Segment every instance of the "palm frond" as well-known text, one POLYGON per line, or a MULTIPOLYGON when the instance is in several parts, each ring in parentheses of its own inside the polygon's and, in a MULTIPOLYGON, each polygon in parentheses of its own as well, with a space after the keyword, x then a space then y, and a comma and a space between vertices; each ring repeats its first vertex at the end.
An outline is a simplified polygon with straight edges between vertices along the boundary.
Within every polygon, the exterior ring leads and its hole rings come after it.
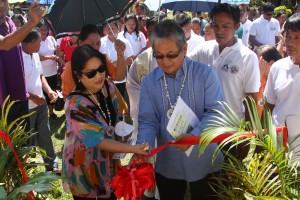
POLYGON ((250 121, 240 120, 232 110, 225 102, 219 102, 223 110, 215 110, 219 114, 209 122, 208 126, 200 136, 199 145, 199 155, 203 154, 208 145, 217 137, 225 133, 231 133, 232 135, 228 137, 219 144, 213 155, 212 162, 216 157, 217 153, 221 151, 227 157, 224 159, 222 169, 225 173, 220 177, 215 177, 218 184, 214 184, 216 194, 222 199, 299 199, 299 171, 300 160, 293 160, 293 152, 287 152, 281 139, 278 139, 278 135, 275 127, 272 122, 272 118, 270 113, 266 106, 263 112, 264 120, 262 123, 257 112, 256 102, 253 99, 248 97, 245 101, 245 104, 249 113, 250 121), (246 156, 242 161, 229 153, 232 148, 236 148, 241 145, 248 147, 246 156))

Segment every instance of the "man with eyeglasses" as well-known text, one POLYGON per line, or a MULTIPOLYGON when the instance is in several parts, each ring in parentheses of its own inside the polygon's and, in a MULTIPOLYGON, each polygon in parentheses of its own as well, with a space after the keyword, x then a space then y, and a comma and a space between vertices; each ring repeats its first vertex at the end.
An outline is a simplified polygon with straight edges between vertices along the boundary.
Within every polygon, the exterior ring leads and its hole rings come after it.
POLYGON ((254 49, 258 46, 260 46, 266 44, 274 46, 279 40, 278 33, 279 35, 280 27, 279 22, 274 17, 273 19, 274 11, 274 6, 272 3, 268 2, 263 4, 262 9, 263 13, 258 19, 254 20, 252 25, 250 29, 250 32, 249 41, 254 48, 254 49))
MULTIPOLYGON (((138 128, 137 143, 142 143, 146 141, 154 148, 155 138, 157 138, 157 147, 173 140, 179 140, 190 137, 200 135, 207 126, 208 121, 218 114, 213 109, 221 109, 216 102, 223 99, 220 83, 211 68, 206 65, 195 62, 186 57, 187 49, 186 37, 181 27, 173 20, 165 20, 156 25, 151 37, 151 41, 153 52, 153 56, 156 60, 158 65, 152 72, 143 79, 141 89, 139 107, 138 128), (174 138, 167 130, 167 126, 172 109, 176 106, 179 96, 188 105, 198 118, 200 122, 193 129, 187 133, 183 133, 178 137, 174 138)), ((211 199, 213 192, 208 183, 211 173, 217 172, 222 162, 223 156, 219 153, 213 166, 211 161, 213 152, 216 148, 216 144, 210 144, 204 155, 198 157, 197 147, 193 148, 188 157, 185 152, 191 145, 174 145, 169 147, 157 154, 155 168, 155 174, 156 182, 159 194, 161 200, 176 199, 183 199, 187 188, 187 183, 190 186, 191 200, 206 199, 211 199)))

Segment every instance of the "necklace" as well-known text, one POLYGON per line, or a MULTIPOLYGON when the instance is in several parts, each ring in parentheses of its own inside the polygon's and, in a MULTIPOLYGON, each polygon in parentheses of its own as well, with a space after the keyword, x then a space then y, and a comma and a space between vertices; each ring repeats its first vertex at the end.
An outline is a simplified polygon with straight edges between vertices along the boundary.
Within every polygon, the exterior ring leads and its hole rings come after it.
MULTIPOLYGON (((170 105, 170 107, 167 112, 167 116, 169 120, 170 119, 176 105, 179 97, 180 97, 184 87, 184 85, 186 78, 187 73, 184 74, 184 78, 181 85, 181 88, 174 104, 172 104, 170 96, 168 89, 168 86, 166 80, 166 76, 165 71, 163 76, 164 80, 164 84, 166 92, 166 95, 170 105)), ((186 66, 186 62, 184 60, 184 67, 186 66)))
MULTIPOLYGON (((106 114, 102 109, 100 105, 100 103, 91 92, 87 89, 87 90, 92 96, 97 105, 101 112, 101 113, 105 120, 108 124, 108 126, 106 130, 106 134, 109 136, 112 136, 114 134, 114 130, 115 128, 111 125, 112 123, 110 115, 111 114, 108 108, 108 107, 105 96, 103 95, 104 96, 104 100, 106 108, 107 114, 106 116, 106 114)), ((102 93, 103 94, 103 88, 101 91, 102 93)))

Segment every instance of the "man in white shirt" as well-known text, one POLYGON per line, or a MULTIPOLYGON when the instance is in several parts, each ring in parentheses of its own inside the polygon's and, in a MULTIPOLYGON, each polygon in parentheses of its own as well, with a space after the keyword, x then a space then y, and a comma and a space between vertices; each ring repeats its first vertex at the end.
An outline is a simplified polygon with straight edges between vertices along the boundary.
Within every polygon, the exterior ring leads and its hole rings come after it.
POLYGON ((248 18, 247 20, 248 12, 249 8, 248 7, 246 4, 241 4, 240 6, 239 4, 240 13, 241 17, 240 15, 240 21, 243 28, 243 32, 242 39, 243 44, 248 47, 249 40, 249 36, 251 25, 252 27, 252 23, 248 18))
POLYGON ((43 94, 43 91, 48 94, 49 99, 50 98, 51 102, 55 102, 57 98, 57 93, 52 90, 48 84, 43 74, 42 68, 38 52, 40 47, 41 39, 40 33, 34 30, 29 33, 22 42, 22 47, 23 51, 22 53, 24 64, 26 87, 30 96, 29 97, 29 105, 30 113, 34 112, 30 117, 30 129, 37 133, 32 137, 30 142, 32 146, 38 146, 46 151, 46 157, 43 158, 46 165, 45 167, 47 171, 51 171, 58 172, 58 167, 57 158, 51 137, 51 133, 49 125, 48 110, 45 98, 43 94))
POLYGON ((235 36, 235 31, 240 27, 240 11, 238 6, 225 3, 223 4, 219 4, 211 11, 212 26, 215 33, 216 40, 208 41, 196 49, 191 53, 187 55, 194 60, 211 66, 216 73, 221 83, 225 100, 240 118, 248 118, 243 105, 243 99, 248 96, 252 96, 256 101, 260 83, 260 76, 258 59, 254 53, 244 45, 235 36))
POLYGON ((279 22, 274 17, 273 19, 274 11, 274 6, 272 3, 268 2, 264 3, 262 8, 263 12, 263 13, 258 19, 254 20, 250 30, 249 42, 254 46, 260 46, 264 44, 266 44, 274 46, 279 40, 278 33, 279 35, 280 27, 279 22))
POLYGON ((185 34, 188 46, 187 49, 188 54, 190 52, 202 43, 204 42, 204 38, 202 36, 198 35, 195 34, 192 30, 191 18, 185 13, 179 13, 181 14, 177 14, 174 19, 182 28, 185 34))
POLYGON ((291 148, 291 149, 296 147, 295 153, 297 150, 299 155, 300 147, 299 129, 300 119, 300 12, 290 17, 286 22, 284 26, 285 34, 285 41, 286 49, 288 57, 279 60, 272 65, 267 81, 264 94, 269 108, 272 114, 273 122, 275 126, 283 126, 287 125, 289 132, 288 138, 288 142, 291 148), (295 142, 291 142, 295 140, 295 142))

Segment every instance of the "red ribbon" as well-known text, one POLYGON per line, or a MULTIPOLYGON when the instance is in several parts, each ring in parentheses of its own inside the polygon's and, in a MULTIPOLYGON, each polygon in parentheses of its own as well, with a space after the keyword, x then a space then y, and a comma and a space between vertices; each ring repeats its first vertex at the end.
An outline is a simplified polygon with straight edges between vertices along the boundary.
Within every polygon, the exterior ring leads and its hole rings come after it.
MULTIPOLYGON (((167 147, 173 144, 186 145, 195 145, 199 144, 200 136, 195 136, 187 138, 177 142, 169 142, 158 147, 152 150, 150 155, 140 157, 132 164, 130 169, 127 168, 127 166, 123 166, 119 167, 119 171, 112 181, 111 186, 115 191, 114 192, 118 199, 124 196, 124 200, 135 200, 141 198, 145 190, 146 189, 150 189, 155 183, 154 175, 154 171, 152 165, 144 160, 144 158, 152 157, 153 156, 167 147)), ((224 133, 214 138, 210 143, 219 143, 223 141, 234 133, 224 133)), ((283 142, 285 149, 287 142, 287 127, 279 127, 275 129, 277 133, 283 132, 283 142)), ((251 137, 255 134, 251 132, 247 132, 240 138, 242 139, 247 137, 251 137)))
MULTIPOLYGON (((181 140, 177 142, 169 142, 162 145, 150 151, 152 153, 146 156, 142 156, 145 158, 151 157, 153 156, 167 147, 173 144, 186 145, 198 145, 201 136, 195 136, 187 138, 181 140)), ((287 128, 288 127, 279 127, 275 129, 277 134, 281 132, 283 132, 283 142, 285 149, 286 147, 288 138, 287 140, 288 135, 287 128)), ((212 140, 211 143, 220 143, 229 137, 232 136, 233 133, 224 133, 220 135, 219 135, 212 140)), ((247 132, 239 139, 244 139, 244 138, 253 136, 254 133, 248 132, 247 132)))
POLYGON ((119 171, 115 177, 113 179, 111 183, 111 187, 114 188, 116 197, 119 199, 124 196, 124 200, 135 200, 141 198, 145 190, 146 189, 150 189, 155 183, 154 175, 154 171, 151 163, 146 162, 140 158, 136 160, 135 160, 130 169, 127 168, 127 166, 119 166, 119 171))
MULTIPOLYGON (((0 130, 0 139, 1 139, 8 144, 10 148, 11 148, 15 158, 18 164, 19 168, 21 172, 24 183, 27 183, 28 182, 28 178, 24 169, 13 146, 11 142, 9 134, 5 132, 0 130)), ((29 199, 27 200, 35 200, 34 193, 31 191, 30 191, 27 198, 29 199)))

